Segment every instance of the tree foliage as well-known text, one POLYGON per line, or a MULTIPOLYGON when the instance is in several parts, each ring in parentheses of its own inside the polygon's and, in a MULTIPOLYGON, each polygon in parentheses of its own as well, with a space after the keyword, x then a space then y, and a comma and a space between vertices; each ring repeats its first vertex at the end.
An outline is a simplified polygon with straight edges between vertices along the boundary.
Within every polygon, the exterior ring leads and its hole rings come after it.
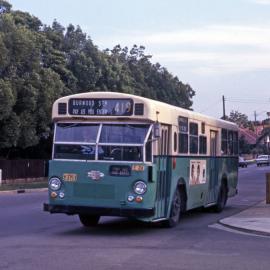
POLYGON ((0 152, 0 156, 18 149, 24 150, 15 155, 21 155, 32 147, 40 147, 41 142, 51 141, 51 108, 54 101, 59 97, 70 94, 89 91, 116 91, 148 97, 190 109, 192 105, 192 98, 195 94, 194 90, 188 85, 183 83, 158 63, 151 63, 151 56, 145 54, 145 47, 134 45, 131 49, 117 45, 112 49, 101 51, 93 43, 90 37, 83 33, 79 26, 75 27, 71 24, 66 28, 54 20, 51 26, 45 25, 36 17, 32 16, 28 13, 19 11, 13 11, 11 6, 8 2, 0 0, 0 152))
POLYGON ((231 111, 229 116, 227 120, 235 123, 239 125, 237 126, 244 128, 248 128, 252 130, 254 130, 254 126, 252 122, 253 121, 248 120, 248 116, 240 112, 236 111, 231 111))

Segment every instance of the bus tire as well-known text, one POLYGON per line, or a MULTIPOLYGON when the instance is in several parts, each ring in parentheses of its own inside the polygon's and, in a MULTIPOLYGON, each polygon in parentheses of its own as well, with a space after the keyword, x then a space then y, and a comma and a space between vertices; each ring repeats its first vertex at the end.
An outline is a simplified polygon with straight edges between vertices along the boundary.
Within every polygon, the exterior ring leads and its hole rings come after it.
POLYGON ((176 189, 174 194, 171 207, 170 216, 168 219, 163 222, 164 227, 169 228, 175 227, 178 223, 180 218, 181 208, 181 197, 179 189, 176 189))
POLYGON ((100 217, 101 216, 95 215, 89 215, 79 214, 79 218, 81 223, 86 227, 92 227, 97 225, 99 221, 100 217))
POLYGON ((228 196, 228 192, 226 182, 224 181, 222 181, 222 183, 220 187, 219 193, 217 201, 217 203, 214 207, 214 211, 218 213, 222 212, 222 211, 225 207, 227 200, 228 196))

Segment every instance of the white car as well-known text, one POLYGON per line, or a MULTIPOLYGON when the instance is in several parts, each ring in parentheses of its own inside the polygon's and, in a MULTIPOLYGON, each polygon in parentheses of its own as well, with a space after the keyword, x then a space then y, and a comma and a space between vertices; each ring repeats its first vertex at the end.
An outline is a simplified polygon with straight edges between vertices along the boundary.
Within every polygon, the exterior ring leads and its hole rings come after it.
POLYGON ((243 157, 239 156, 239 161, 238 166, 243 168, 248 166, 248 163, 243 157))
POLYGON ((268 165, 269 167, 270 163, 270 155, 260 155, 256 158, 256 162, 257 166, 268 165))

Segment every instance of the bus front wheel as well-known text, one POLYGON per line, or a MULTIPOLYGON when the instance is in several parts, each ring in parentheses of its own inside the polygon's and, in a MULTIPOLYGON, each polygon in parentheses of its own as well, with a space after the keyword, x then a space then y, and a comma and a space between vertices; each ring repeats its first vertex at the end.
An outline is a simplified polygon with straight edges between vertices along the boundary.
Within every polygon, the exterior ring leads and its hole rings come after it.
POLYGON ((170 215, 169 219, 164 221, 164 227, 170 228, 176 226, 178 223, 180 218, 181 208, 181 197, 179 189, 176 189, 174 195, 172 202, 171 208, 170 215))
POLYGON ((92 227, 97 225, 99 221, 100 217, 101 216, 93 215, 89 215, 79 214, 79 218, 81 223, 86 227, 92 227))

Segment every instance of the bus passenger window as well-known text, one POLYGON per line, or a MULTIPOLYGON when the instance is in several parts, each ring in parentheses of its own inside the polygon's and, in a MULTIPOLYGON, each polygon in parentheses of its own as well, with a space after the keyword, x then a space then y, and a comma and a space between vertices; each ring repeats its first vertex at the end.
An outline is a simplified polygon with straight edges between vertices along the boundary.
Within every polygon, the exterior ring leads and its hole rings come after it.
POLYGON ((202 154, 206 154, 207 152, 207 138, 204 136, 200 136, 199 139, 199 153, 202 154))
POLYGON ((233 131, 229 131, 228 134, 228 153, 229 155, 233 155, 233 131))
POLYGON ((180 133, 179 136, 179 153, 188 153, 188 134, 180 133))
POLYGON ((238 155, 238 132, 233 132, 233 143, 234 155, 238 155))
POLYGON ((228 153, 228 133, 226 129, 222 129, 222 134, 221 132, 222 140, 221 147, 222 155, 227 155, 228 153))
POLYGON ((177 134, 178 133, 174 132, 174 152, 178 151, 177 150, 177 134))
POLYGON ((178 149, 179 153, 188 153, 188 119, 189 118, 180 116, 178 117, 179 133, 179 139, 178 137, 179 143, 179 147, 178 149))
POLYGON ((198 152, 198 124, 194 123, 190 123, 189 128, 190 126, 190 153, 197 154, 198 152))
POLYGON ((198 152, 198 137, 196 137, 190 136, 190 153, 197 154, 198 152))

